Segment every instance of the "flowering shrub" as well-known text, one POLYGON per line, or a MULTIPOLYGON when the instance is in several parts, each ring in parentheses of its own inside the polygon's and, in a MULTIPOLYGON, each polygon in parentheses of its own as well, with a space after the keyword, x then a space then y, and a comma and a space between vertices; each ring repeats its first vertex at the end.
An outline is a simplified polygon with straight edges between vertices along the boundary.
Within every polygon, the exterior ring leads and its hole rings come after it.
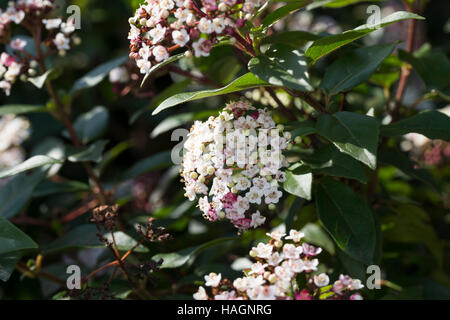
POLYGON ((217 118, 210 117, 207 122, 196 121, 184 146, 185 150, 182 175, 185 183, 186 196, 192 201, 200 194, 199 207, 205 218, 211 221, 227 218, 239 229, 257 228, 263 224, 266 220, 258 210, 254 211, 250 210, 251 205, 261 205, 263 197, 265 205, 273 205, 278 203, 282 195, 278 185, 286 180, 286 174, 279 169, 286 166, 286 161, 281 152, 286 149, 290 133, 285 132, 281 135, 269 113, 263 109, 258 110, 251 106, 242 102, 228 104, 217 118), (207 197, 212 195, 212 201, 207 197))
POLYGON ((370 2, 358 0, 307 0, 285 1, 247 0, 154 0, 74 1, 18 0, 1 2, 0 33, 0 299, 239 299, 246 300, 443 299, 450 298, 448 249, 450 194, 448 162, 450 154, 448 26, 444 1, 395 0, 370 2))
MULTIPOLYGON (((28 76, 34 76, 38 73, 37 68, 43 73, 42 61, 38 61, 40 57, 35 56, 28 48, 33 47, 34 43, 28 43, 34 40, 39 43, 42 41, 46 48, 45 56, 47 57, 57 53, 64 56, 71 47, 71 43, 79 44, 80 39, 72 35, 75 30, 75 20, 64 21, 60 18, 50 19, 49 17, 54 7, 53 0, 20 0, 18 1, 9 1, 7 9, 3 12, 0 8, 0 43, 8 44, 11 49, 11 54, 4 52, 0 53, 0 88, 9 96, 11 88, 18 78, 26 82, 28 76), (34 37, 34 39, 25 39, 22 37, 12 37, 12 24, 20 25, 29 31, 34 37)), ((38 51, 42 50, 40 44, 36 50, 38 51)))
MULTIPOLYGON (((340 275, 339 280, 335 281, 333 285, 329 285, 329 276, 324 273, 312 275, 312 272, 317 271, 319 262, 316 257, 322 250, 302 241, 304 234, 296 230, 290 230, 289 236, 279 231, 266 234, 272 238, 268 244, 260 243, 250 251, 250 256, 258 260, 248 269, 244 270, 245 277, 236 279, 232 282, 227 279, 222 279, 221 274, 211 273, 205 277, 205 286, 211 287, 213 300, 285 300, 340 299, 361 300, 362 296, 354 291, 364 288, 360 280, 352 278, 346 275, 340 275), (303 289, 297 285, 298 274, 305 274, 307 288, 303 289)), ((193 295, 195 300, 208 300, 209 296, 206 292, 205 288, 201 286, 198 292, 193 295)))

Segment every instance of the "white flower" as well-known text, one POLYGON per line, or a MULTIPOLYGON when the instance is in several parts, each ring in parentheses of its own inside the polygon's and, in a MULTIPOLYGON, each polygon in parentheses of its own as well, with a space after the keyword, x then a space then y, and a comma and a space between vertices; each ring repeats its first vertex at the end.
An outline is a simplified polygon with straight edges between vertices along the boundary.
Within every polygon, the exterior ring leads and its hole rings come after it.
POLYGON ((127 69, 124 67, 117 67, 119 68, 115 68, 109 72, 109 81, 112 83, 127 83, 129 80, 129 75, 127 69))
POLYGON ((278 203, 280 198, 282 197, 282 192, 277 189, 279 188, 275 187, 271 187, 269 188, 264 190, 265 198, 265 203, 267 204, 274 203, 278 203))
POLYGON ((206 196, 204 197, 199 199, 199 208, 204 214, 208 214, 209 210, 210 210, 211 206, 208 200, 208 197, 206 196))
POLYGON ((237 200, 234 207, 240 214, 244 214, 249 208, 250 207, 249 200, 245 197, 238 196, 237 200))
POLYGON ((8 97, 10 94, 11 88, 12 86, 10 82, 2 80, 1 82, 0 80, 0 89, 2 89, 8 97))
POLYGON ((237 190, 244 191, 250 188, 251 184, 249 180, 244 176, 240 176, 242 177, 236 178, 237 182, 235 186, 237 190))
POLYGON ((75 19, 73 18, 68 20, 66 21, 68 22, 62 22, 61 25, 61 31, 65 34, 70 34, 74 32, 75 30, 75 19))
POLYGON ((158 62, 164 61, 168 59, 169 58, 169 54, 165 47, 159 45, 154 48, 153 48, 152 52, 155 57, 155 60, 158 62))
POLYGON ((213 32, 213 25, 212 21, 204 17, 202 18, 201 18, 198 24, 198 28, 201 33, 209 34, 213 32))
POLYGON ((327 274, 323 273, 322 273, 318 275, 314 275, 314 276, 313 280, 315 285, 318 287, 324 287, 328 285, 329 283, 329 278, 327 274))
POLYGON ((351 284, 349 287, 350 290, 359 290, 363 288, 364 286, 363 284, 362 286, 361 280, 357 279, 352 279, 351 284))
POLYGON ((205 289, 201 286, 200 285, 198 292, 196 292, 193 296, 194 299, 197 300, 208 300, 208 296, 205 289))
POLYGON ((152 66, 150 61, 146 59, 141 59, 136 61, 137 67, 140 68, 140 72, 143 74, 148 74, 152 66))
POLYGON ((269 258, 272 254, 273 250, 273 246, 269 244, 260 243, 257 245, 258 246, 251 249, 255 251, 257 255, 256 256, 260 258, 265 259, 269 258))
POLYGON ((58 50, 69 50, 70 48, 70 40, 63 34, 65 33, 58 33, 53 41, 56 46, 58 50))
POLYGON ((225 28, 225 23, 224 18, 218 17, 216 18, 214 18, 212 24, 214 32, 216 32, 218 34, 222 33, 225 28))
POLYGON ((261 199, 263 195, 263 193, 262 191, 254 187, 250 189, 248 193, 246 193, 245 197, 248 198, 250 203, 259 204, 257 205, 261 204, 261 199))
POLYGON ((272 239, 278 241, 282 239, 286 234, 280 231, 281 230, 277 230, 275 231, 270 233, 266 233, 266 235, 270 237, 272 239))
POLYGON ((46 29, 49 30, 55 29, 59 28, 62 22, 63 21, 59 18, 55 18, 57 19, 44 19, 42 20, 45 25, 46 29))
POLYGON ((254 274, 263 274, 265 270, 265 268, 269 265, 267 264, 263 264, 259 262, 255 262, 251 267, 251 271, 247 274, 251 275, 254 274))
POLYGON ((296 230, 290 230, 289 236, 288 236, 284 239, 291 240, 292 240, 297 243, 300 242, 303 237, 304 237, 304 233, 296 230))
POLYGON ((294 272, 292 271, 288 268, 280 266, 276 266, 278 267, 275 267, 275 273, 281 280, 290 281, 294 275, 294 272))
POLYGON ((180 29, 182 30, 176 30, 172 32, 172 36, 174 43, 180 45, 178 46, 183 47, 189 42, 190 38, 190 37, 185 29, 180 29))
POLYGON ((299 259, 300 255, 302 252, 302 247, 300 246, 298 247, 292 244, 288 243, 283 246, 283 253, 285 258, 288 259, 299 259))
POLYGON ((165 35, 167 29, 159 24, 157 26, 149 31, 149 34, 152 38, 153 45, 154 44, 161 42, 164 39, 165 35))
POLYGON ((221 278, 221 274, 211 273, 210 274, 204 277, 206 282, 205 285, 207 286, 216 287, 220 284, 221 278))
POLYGON ((204 50, 203 50, 202 46, 203 44, 206 40, 203 38, 200 39, 192 44, 194 51, 195 56, 197 57, 208 56, 209 54, 210 53, 204 50))
POLYGON ((266 217, 261 216, 261 215, 259 211, 256 211, 251 217, 251 225, 249 225, 253 228, 256 228, 264 224, 266 220, 266 217))
POLYGON ((10 43, 11 48, 18 51, 22 51, 25 47, 27 45, 27 41, 24 40, 19 38, 13 39, 10 43))
POLYGON ((258 177, 254 178, 252 182, 253 182, 254 187, 258 188, 260 190, 265 190, 267 188, 268 184, 267 180, 263 177, 258 177))
POLYGON ((283 261, 283 257, 277 252, 275 252, 267 258, 267 261, 270 266, 276 266, 283 261))
POLYGON ((318 263, 318 259, 314 259, 312 260, 308 260, 304 261, 304 270, 308 272, 313 271, 317 271, 317 267, 319 262, 318 263))
POLYGON ((242 278, 236 278, 238 279, 234 280, 233 285, 238 291, 242 291, 242 292, 246 291, 249 285, 248 278, 246 277, 242 278))

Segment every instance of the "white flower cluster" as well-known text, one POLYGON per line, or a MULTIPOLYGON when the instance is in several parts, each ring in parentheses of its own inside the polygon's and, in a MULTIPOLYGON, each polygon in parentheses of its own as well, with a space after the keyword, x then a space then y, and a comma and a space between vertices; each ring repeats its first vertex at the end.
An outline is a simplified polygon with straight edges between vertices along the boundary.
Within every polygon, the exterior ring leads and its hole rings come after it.
POLYGON ((258 260, 248 269, 244 270, 245 277, 235 279, 233 282, 222 278, 221 274, 211 273, 205 277, 205 286, 210 288, 212 294, 208 294, 206 289, 200 285, 198 292, 193 295, 195 300, 284 300, 345 299, 358 300, 363 298, 360 294, 353 292, 364 288, 360 280, 351 278, 345 275, 341 275, 334 285, 329 285, 330 280, 328 275, 324 273, 312 275, 318 270, 319 261, 315 257, 323 250, 301 241, 305 234, 295 230, 291 230, 288 235, 278 231, 267 234, 271 239, 268 244, 260 243, 250 251, 250 256, 258 260), (296 280, 298 275, 304 273, 307 285, 305 289, 299 288, 296 280))
POLYGON ((120 67, 118 67, 111 70, 109 74, 109 81, 112 83, 126 83, 130 80, 130 76, 128 71, 126 67, 124 66, 120 67))
POLYGON ((41 39, 43 43, 51 49, 55 49, 63 56, 71 47, 71 41, 75 44, 79 43, 79 38, 71 36, 75 30, 75 20, 72 18, 66 21, 59 18, 51 19, 46 18, 51 12, 54 6, 53 1, 45 0, 18 0, 18 1, 8 1, 8 8, 4 11, 0 10, 0 42, 8 44, 13 51, 13 54, 1 53, 0 62, 0 88, 9 96, 12 86, 19 77, 26 81, 27 75, 32 76, 36 75, 37 62, 31 59, 32 55, 26 51, 27 41, 19 37, 9 40, 11 36, 10 24, 12 23, 25 25, 29 28, 39 28, 43 25, 47 31, 45 38, 41 39))
POLYGON ((20 146, 24 140, 28 138, 30 133, 29 131, 30 123, 24 118, 11 115, 6 115, 0 118, 0 171, 14 166, 22 162, 23 162, 25 155, 23 150, 20 146))
POLYGON ((266 218, 262 216, 257 208, 263 204, 268 205, 270 209, 274 209, 282 196, 278 185, 286 180, 286 175, 281 169, 289 164, 281 152, 287 148, 291 136, 289 132, 282 132, 281 126, 276 127, 275 123, 267 109, 257 109, 243 102, 229 103, 218 117, 210 117, 206 122, 196 121, 192 127, 184 146, 182 177, 184 178, 186 197, 193 201, 200 195, 199 206, 205 218, 211 221, 227 218, 238 228, 243 230, 257 227, 263 224, 266 218))
POLYGON ((232 36, 236 34, 235 28, 243 26, 246 19, 250 18, 252 12, 261 5, 262 0, 203 0, 199 1, 187 0, 146 0, 145 4, 140 6, 133 17, 129 20, 131 28, 128 39, 130 40, 130 57, 134 59, 143 74, 148 73, 152 65, 166 60, 170 57, 170 53, 180 48, 186 48, 197 57, 208 56, 212 47, 218 40, 219 36, 228 35, 232 36), (240 18, 240 13, 246 14, 244 19, 240 18))

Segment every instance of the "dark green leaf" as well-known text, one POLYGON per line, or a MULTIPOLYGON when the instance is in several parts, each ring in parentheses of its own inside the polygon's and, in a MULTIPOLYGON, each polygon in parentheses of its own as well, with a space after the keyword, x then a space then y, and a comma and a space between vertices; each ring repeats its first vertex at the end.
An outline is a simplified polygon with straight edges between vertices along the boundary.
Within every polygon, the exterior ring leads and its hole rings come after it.
POLYGON ((412 117, 381 127, 381 134, 388 137, 399 136, 412 132, 424 135, 431 139, 439 139, 447 141, 450 141, 450 117, 443 113, 438 111, 424 111, 412 117))
POLYGON ((165 66, 180 59, 185 56, 185 53, 179 53, 181 54, 174 55, 170 57, 166 60, 151 67, 149 71, 145 76, 141 83, 141 87, 144 85, 150 75, 164 66, 165 66))
POLYGON ((29 237, 23 232, 7 220, 1 217, 0 218, 0 255, 8 254, 10 253, 28 249, 35 249, 39 246, 29 237))
POLYGON ((381 63, 381 62, 391 54, 397 43, 392 43, 360 48, 348 52, 337 60, 327 69, 320 86, 327 94, 334 95, 342 91, 346 91, 368 80, 371 75, 381 63))
POLYGON ((286 173, 286 180, 283 185, 284 190, 296 196, 303 198, 307 200, 311 200, 311 193, 312 183, 313 177, 311 173, 297 175, 288 170, 286 173))
POLYGON ((19 262, 22 255, 20 252, 11 252, 13 253, 3 254, 5 255, 0 255, 0 281, 6 282, 8 281, 18 262, 19 262))
POLYGON ((61 72, 57 70, 53 69, 51 69, 49 70, 43 74, 37 77, 32 78, 28 78, 28 81, 38 88, 39 89, 41 89, 43 87, 47 80, 54 79, 59 76, 61 72))
POLYGON ((37 198, 55 194, 64 193, 71 193, 87 191, 91 190, 90 186, 84 183, 76 181, 54 182, 48 180, 44 180, 38 184, 33 193, 32 192, 32 197, 37 198))
POLYGON ((100 163, 103 157, 103 153, 104 149, 109 142, 105 140, 100 140, 86 147, 82 147, 66 146, 66 155, 69 161, 74 162, 88 162, 90 161, 100 163))
POLYGON ((284 86, 295 90, 306 91, 311 91, 312 87, 309 81, 309 77, 307 71, 308 67, 304 54, 297 49, 291 46, 283 44, 273 44, 263 55, 252 58, 248 65, 249 71, 250 71, 259 78, 275 86, 284 86))
POLYGON ((101 106, 97 106, 88 112, 79 116, 74 123, 74 128, 77 135, 80 139, 83 144, 85 144, 98 138, 106 131, 108 123, 109 117, 109 112, 105 107, 101 106))
POLYGON ((437 185, 432 175, 427 169, 421 168, 415 163, 409 157, 402 153, 392 148, 385 147, 380 150, 379 155, 379 161, 385 164, 394 166, 400 170, 405 174, 411 177, 419 180, 429 185, 438 191, 437 185))
POLYGON ((30 113, 34 113, 43 112, 47 111, 46 107, 41 105, 22 105, 19 104, 15 105, 5 105, 1 107, 0 108, 0 116, 1 116, 9 114, 17 114, 15 115, 30 113))
MULTIPOLYGON (((90 224, 88 225, 82 225, 72 230, 49 244, 43 248, 45 253, 52 253, 71 248, 104 248, 104 243, 100 241, 97 235, 97 230, 96 225, 90 224)), ((132 237, 121 231, 115 231, 114 235, 119 251, 127 251, 133 247, 138 243, 132 237)), ((134 252, 146 252, 150 251, 146 247, 139 245, 134 252)), ((110 241, 112 241, 111 233, 106 232, 103 236, 110 241)))
POLYGON ((314 62, 333 51, 366 35, 376 30, 381 27, 384 27, 390 24, 407 19, 416 19, 423 20, 424 18, 418 15, 408 12, 402 11, 398 11, 382 19, 379 23, 362 25, 352 30, 347 31, 341 34, 332 35, 318 39, 307 50, 305 55, 314 62))
POLYGON ((347 154, 369 166, 371 168, 375 170, 379 136, 379 123, 375 118, 350 112, 340 112, 333 115, 323 114, 319 117, 316 127, 319 134, 332 142, 337 146, 339 150, 347 154))
POLYGON ((153 261, 158 261, 163 258, 163 262, 161 266, 161 269, 173 268, 177 268, 182 266, 188 262, 192 258, 204 250, 222 243, 229 241, 237 239, 233 237, 227 238, 219 238, 201 245, 185 249, 178 252, 168 253, 162 254, 158 254, 152 257, 153 261))
POLYGON ((75 82, 70 92, 72 94, 73 94, 81 90, 93 87, 100 83, 109 73, 112 70, 122 65, 125 61, 129 59, 127 55, 122 57, 118 58, 103 64, 97 67, 75 82))
POLYGON ((282 43, 291 45, 298 48, 303 46, 308 42, 316 40, 320 38, 320 36, 304 31, 284 31, 286 32, 275 33, 263 39, 261 42, 263 44, 282 43))
POLYGON ((316 192, 316 203, 318 214, 320 219, 339 247, 353 258, 368 264, 372 263, 374 255, 376 236, 375 226, 372 212, 368 204, 349 187, 342 183, 325 177, 318 186, 316 192))
POLYGON ((305 241, 314 245, 319 246, 326 250, 331 254, 334 255, 336 250, 333 242, 323 228, 321 228, 318 224, 314 223, 307 223, 301 230, 305 235, 305 241))
POLYGON ((130 168, 123 173, 122 178, 124 180, 131 179, 143 174, 153 171, 168 167, 172 165, 171 154, 169 150, 164 152, 158 153, 140 161, 130 168))
POLYGON ((24 162, 13 167, 0 172, 0 179, 13 176, 23 172, 27 171, 44 166, 59 163, 63 163, 63 161, 51 158, 47 156, 39 155, 40 156, 35 156, 24 161, 24 162))
POLYGON ((310 3, 310 1, 308 0, 298 0, 294 1, 289 1, 288 3, 281 7, 268 14, 263 20, 261 24, 262 28, 268 28, 278 21, 279 20, 288 15, 296 11, 310 3))
POLYGON ((208 97, 217 96, 240 91, 256 87, 269 86, 269 84, 261 80, 251 73, 247 73, 234 81, 228 85, 222 88, 218 89, 206 90, 194 92, 189 92, 177 94, 163 101, 153 113, 153 115, 157 114, 164 110, 183 103, 208 97))
POLYGON ((312 3, 312 4, 308 5, 306 9, 308 10, 312 10, 318 8, 324 7, 331 8, 339 8, 359 3, 366 2, 380 2, 385 0, 317 0, 312 3))

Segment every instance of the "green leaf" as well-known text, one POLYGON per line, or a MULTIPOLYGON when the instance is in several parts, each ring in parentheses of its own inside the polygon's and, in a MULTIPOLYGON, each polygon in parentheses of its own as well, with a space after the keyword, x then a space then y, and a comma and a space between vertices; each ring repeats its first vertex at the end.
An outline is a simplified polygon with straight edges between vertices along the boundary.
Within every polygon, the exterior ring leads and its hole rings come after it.
POLYGON ((294 122, 287 125, 286 128, 291 132, 292 138, 293 139, 298 136, 302 137, 308 135, 317 133, 314 122, 310 120, 304 120, 302 121, 294 122))
MULTIPOLYGON (((101 106, 97 106, 88 112, 79 116, 75 121, 73 126, 76 133, 79 138, 83 144, 85 144, 102 136, 107 128, 109 117, 109 112, 105 107, 101 106)), ((67 137, 67 131, 66 134, 67 137)))
POLYGON ((39 89, 40 89, 43 87, 47 80, 53 79, 60 75, 61 72, 55 69, 51 69, 49 70, 43 74, 37 77, 32 78, 28 78, 28 82, 32 83, 35 86, 39 89))
POLYGON ((304 54, 297 49, 291 46, 283 44, 273 44, 263 55, 252 58, 248 64, 249 71, 250 71, 259 78, 275 86, 284 86, 295 90, 310 91, 313 89, 309 81, 309 77, 307 71, 308 67, 304 54))
POLYGON ((135 112, 130 119, 129 123, 132 124, 144 114, 150 111, 155 109, 161 103, 165 100, 176 94, 181 93, 186 89, 191 82, 191 79, 185 79, 185 80, 174 83, 152 98, 148 106, 135 112))
POLYGON ((19 229, 7 220, 1 217, 0 218, 0 255, 2 255, 29 249, 35 249, 39 247, 32 239, 19 229))
POLYGON ((7 105, 0 107, 0 116, 3 116, 9 114, 14 114, 16 115, 30 113, 47 112, 47 108, 45 106, 39 105, 24 105, 19 104, 15 105, 7 105))
POLYGON ((436 190, 438 190, 438 187, 434 178, 428 170, 421 168, 406 155, 393 148, 385 147, 380 149, 379 156, 379 161, 385 164, 394 166, 400 170, 405 174, 411 177, 421 181, 431 186, 436 190))
POLYGON ((305 200, 301 198, 297 197, 295 197, 289 209, 288 216, 286 217, 285 222, 286 230, 291 230, 292 228, 293 223, 297 215, 303 206, 305 202, 305 200))
POLYGON ((108 75, 111 70, 120 66, 129 59, 127 55, 116 59, 112 60, 97 67, 75 82, 70 92, 71 95, 81 90, 93 87, 97 85, 108 75))
POLYGON ((341 152, 332 145, 331 144, 322 148, 309 156, 302 156, 302 164, 304 164, 294 171, 301 170, 304 166, 308 167, 308 171, 314 174, 321 174, 352 179, 355 179, 365 184, 367 183, 367 179, 364 168, 362 164, 347 154, 341 152))
POLYGON ((376 163, 379 135, 379 122, 374 118, 368 116, 350 112, 340 112, 332 115, 324 114, 320 115, 316 127, 318 133, 332 142, 340 151, 345 153, 362 162, 367 165, 372 169, 376 169, 376 163))
POLYGON ((413 55, 403 50, 399 50, 399 58, 411 64, 415 70, 425 83, 428 90, 434 90, 432 89, 442 90, 448 87, 450 83, 450 61, 445 53, 439 50, 424 50, 428 48, 421 49, 413 55))
POLYGON ((152 260, 157 261, 163 258, 163 262, 160 268, 163 269, 173 268, 177 268, 182 266, 187 263, 190 259, 194 257, 201 252, 209 248, 228 241, 235 240, 235 237, 230 237, 226 238, 219 238, 201 245, 193 247, 188 248, 177 252, 170 253, 158 254, 152 257, 152 260))
POLYGON ((73 193, 87 191, 91 190, 90 186, 84 183, 78 181, 74 181, 54 182, 48 180, 44 180, 38 184, 33 193, 32 192, 32 197, 36 198, 41 197, 62 193, 73 193))
MULTIPOLYGON (((44 253, 53 253, 72 248, 104 248, 104 243, 100 241, 97 235, 97 227, 93 224, 88 224, 77 227, 49 244, 43 248, 44 253)), ((119 251, 126 251, 134 247, 138 243, 132 237, 121 231, 115 231, 114 235, 119 251)), ((139 245, 134 252, 140 252, 140 253, 149 251, 146 247, 139 245)), ((110 232, 106 232, 102 235, 110 241, 113 241, 110 232)))
POLYGON ((201 120, 206 119, 210 116, 216 115, 218 111, 214 111, 192 112, 177 114, 166 118, 158 124, 152 132, 150 136, 151 138, 155 138, 161 134, 166 132, 184 125, 195 120, 201 120))
POLYGON ((153 115, 157 114, 164 110, 183 103, 204 98, 209 97, 227 94, 244 90, 256 87, 269 86, 269 84, 261 80, 251 73, 247 73, 226 86, 222 88, 218 89, 206 90, 194 92, 189 92, 177 94, 163 101, 153 113, 153 115))
POLYGON ((398 11, 382 19, 379 23, 362 25, 352 30, 347 31, 341 34, 332 35, 321 38, 315 41, 308 49, 305 54, 307 58, 311 59, 313 63, 329 53, 370 33, 381 27, 384 27, 393 23, 407 19, 416 19, 423 20, 424 18, 418 15, 408 12, 402 11, 398 11))
POLYGON ((0 256, 0 281, 7 282, 9 279, 17 264, 20 260, 22 255, 20 252, 14 252, 6 254, 0 256))
POLYGON ((364 263, 371 264, 373 260, 376 240, 376 232, 373 214, 368 204, 349 187, 342 183, 328 178, 322 179, 316 190, 316 203, 318 214, 320 219, 339 247, 353 258, 364 263))
POLYGON ((450 117, 443 113, 438 111, 424 111, 412 117, 389 124, 381 127, 381 134, 388 137, 399 136, 412 132, 424 135, 431 139, 439 139, 447 141, 450 141, 450 117))
POLYGON ((268 14, 263 20, 261 24, 261 26, 265 29, 269 28, 271 26, 278 21, 288 15, 296 11, 310 3, 310 1, 308 0, 297 0, 295 1, 289 1, 288 3, 281 7, 268 14))
POLYGON ((0 172, 0 179, 1 179, 13 176, 23 172, 31 170, 40 167, 53 164, 63 163, 63 161, 51 158, 51 157, 40 155, 28 159, 21 163, 11 168, 4 170, 0 172))
POLYGON ((261 44, 265 44, 280 43, 288 44, 298 48, 303 46, 310 41, 314 41, 320 38, 320 36, 304 31, 284 31, 286 32, 275 33, 269 36, 262 39, 261 44))
POLYGON ((368 80, 373 72, 377 69, 384 59, 388 57, 393 51, 397 43, 392 43, 360 48, 355 50, 350 51, 335 61, 326 71, 320 86, 324 91, 330 95, 334 95, 340 92, 348 90, 368 80))
POLYGON ((180 53, 170 57, 166 60, 155 65, 151 67, 149 71, 144 77, 141 83, 141 87, 144 85, 150 75, 164 66, 165 66, 180 59, 185 56, 185 53, 180 53))
POLYGON ((336 251, 333 241, 331 240, 329 236, 318 224, 314 223, 307 223, 301 230, 305 235, 304 240, 314 245, 319 246, 324 249, 332 255, 334 255, 336 251))
POLYGON ((159 170, 168 167, 172 165, 171 155, 171 151, 165 151, 153 155, 138 162, 133 166, 124 172, 122 176, 122 180, 126 180, 134 178, 138 176, 149 172, 159 170))
POLYGON ((105 148, 109 141, 105 140, 100 140, 90 145, 85 147, 81 147, 67 146, 66 149, 66 155, 69 161, 74 162, 88 162, 90 161, 98 163, 102 161, 104 148, 105 148))
POLYGON ((286 173, 286 180, 283 185, 284 190, 294 195, 302 198, 307 200, 311 200, 311 193, 312 183, 313 177, 311 173, 297 175, 288 170, 286 173))
POLYGON ((329 8, 339 8, 359 3, 366 2, 380 2, 385 0, 318 0, 311 3, 313 4, 308 5, 306 9, 308 10, 312 10, 318 8, 324 7, 329 8))
POLYGON ((45 176, 46 172, 42 171, 29 175, 22 174, 14 177, 8 181, 0 188, 0 216, 8 219, 13 217, 19 213, 25 206, 31 198, 34 191, 39 183, 45 176))
POLYGON ((391 242, 424 244, 435 257, 439 265, 441 265, 443 260, 443 248, 441 240, 438 237, 432 225, 428 214, 422 209, 416 206, 410 205, 402 205, 395 209, 395 214, 391 214, 385 217, 382 222, 384 228, 383 233, 383 239, 391 242))

